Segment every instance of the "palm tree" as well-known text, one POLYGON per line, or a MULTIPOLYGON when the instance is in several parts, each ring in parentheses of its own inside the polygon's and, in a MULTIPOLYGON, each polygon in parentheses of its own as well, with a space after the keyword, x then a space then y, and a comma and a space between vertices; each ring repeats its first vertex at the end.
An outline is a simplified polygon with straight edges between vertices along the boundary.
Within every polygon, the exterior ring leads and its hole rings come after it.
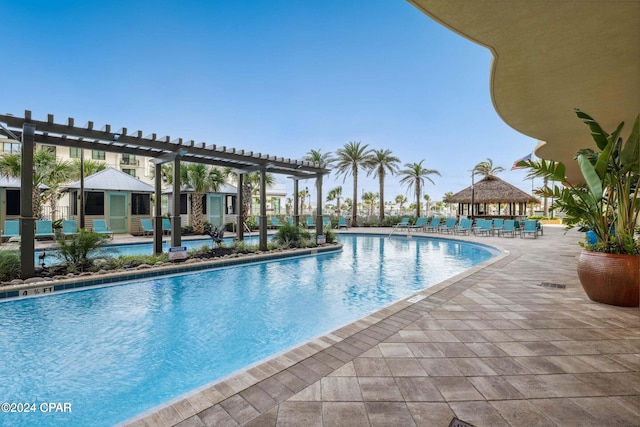
POLYGON ((425 212, 426 216, 429 216, 431 198, 429 194, 424 194, 423 197, 426 203, 425 204, 425 212))
POLYGON ((306 198, 309 194, 309 193, 308 189, 303 189, 298 192, 298 197, 300 200, 300 209, 299 214, 304 214, 305 202, 306 198))
POLYGON ((370 162, 369 160, 365 166, 369 168, 368 177, 372 172, 374 176, 378 178, 379 182, 380 207, 379 211, 380 221, 384 221, 384 180, 387 172, 393 175, 398 171, 398 166, 400 162, 400 159, 392 154, 391 150, 374 150, 371 157, 370 162))
POLYGON ((395 199, 395 202, 399 204, 399 211, 401 215, 402 213, 403 204, 407 202, 408 201, 405 195, 397 195, 395 199))
MULTIPOLYGON (((86 177, 106 169, 107 168, 106 164, 92 159, 83 159, 82 163, 84 172, 84 177, 86 177)), ((72 179, 79 180, 81 175, 80 172, 80 166, 81 164, 80 159, 73 159, 73 168, 72 179)), ((153 168, 152 171, 156 171, 153 168)), ((165 166, 170 166, 169 164, 165 166)))
MULTIPOLYGON (((54 189, 52 192, 56 198, 55 190, 59 189, 60 185, 72 179, 72 166, 67 162, 59 162, 56 158, 55 154, 45 149, 34 150, 33 164, 34 166, 32 199, 34 217, 42 219, 42 203, 44 199, 43 193, 40 187, 44 185, 54 189)), ((0 176, 19 178, 21 175, 21 153, 3 153, 0 157, 0 176)), ((55 209, 55 200, 52 206, 52 210, 55 209)))
POLYGON ((337 200, 337 214, 339 217, 340 213, 341 204, 340 202, 342 194, 342 188, 343 187, 339 186, 330 190, 327 196, 327 201, 337 200))
POLYGON ((422 187, 423 189, 425 178, 433 184, 435 184, 433 180, 428 175, 436 175, 441 176, 438 170, 425 168, 422 166, 424 159, 417 163, 407 163, 404 165, 406 169, 401 170, 399 174, 403 176, 400 182, 402 184, 407 184, 408 190, 415 189, 416 203, 416 214, 418 218, 420 215, 420 198, 422 187))
POLYGON ((180 175, 181 184, 192 189, 190 217, 190 223, 193 229, 194 233, 202 234, 204 229, 202 217, 203 206, 202 205, 203 195, 209 191, 218 192, 225 181, 222 170, 199 163, 187 163, 181 164, 180 175))
MULTIPOLYGON (((253 214, 253 203, 252 199, 254 195, 259 195, 260 189, 260 171, 254 171, 256 172, 245 173, 243 181, 243 219, 253 214)), ((274 175, 270 173, 266 173, 265 182, 267 188, 275 183, 274 175)))
POLYGON ((373 209, 377 199, 378 199, 378 194, 371 192, 364 192, 362 196, 363 201, 364 205, 368 208, 368 216, 372 216, 373 214, 373 209))
POLYGON ((314 163, 317 163, 320 167, 325 168, 331 165, 334 160, 330 152, 322 154, 320 149, 318 150, 311 149, 307 154, 302 160, 307 161, 314 163))
POLYGON ((492 159, 488 158, 486 160, 475 165, 471 173, 484 176, 483 177, 496 175, 496 174, 504 171, 505 169, 499 166, 494 167, 492 159))
MULTIPOLYGON (((445 193, 443 198, 444 200, 448 200, 451 196, 452 197, 454 193, 450 191, 445 193)), ((451 208, 450 203, 445 203, 445 205, 449 211, 451 208)))
POLYGON ((354 142, 350 141, 342 148, 336 150, 336 167, 338 175, 343 175, 345 180, 348 175, 353 175, 352 223, 354 227, 357 223, 357 195, 358 173, 358 169, 365 166, 370 159, 371 151, 368 147, 368 143, 363 145, 361 142, 354 142))
POLYGON ((49 187, 45 194, 45 198, 49 203, 51 211, 51 220, 55 222, 57 211, 57 202, 62 196, 60 192, 62 185, 72 180, 73 175, 75 170, 72 162, 66 161, 60 161, 56 160, 50 167, 44 171, 43 183, 49 187))

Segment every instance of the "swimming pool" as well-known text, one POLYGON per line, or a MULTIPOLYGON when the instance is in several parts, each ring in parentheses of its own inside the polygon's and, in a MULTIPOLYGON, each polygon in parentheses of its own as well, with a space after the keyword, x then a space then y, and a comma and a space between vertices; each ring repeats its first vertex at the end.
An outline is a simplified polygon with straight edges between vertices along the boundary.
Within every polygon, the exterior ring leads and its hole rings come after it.
POLYGON ((490 258, 494 253, 483 246, 447 240, 421 238, 339 235, 344 247, 342 252, 174 276, 114 286, 4 302, 0 303, 0 348, 3 352, 0 367, 0 402, 35 403, 35 413, 0 413, 0 424, 9 426, 46 425, 112 425, 291 347, 328 332, 402 298, 454 275, 490 258), (42 403, 70 404, 72 412, 41 412, 42 403))

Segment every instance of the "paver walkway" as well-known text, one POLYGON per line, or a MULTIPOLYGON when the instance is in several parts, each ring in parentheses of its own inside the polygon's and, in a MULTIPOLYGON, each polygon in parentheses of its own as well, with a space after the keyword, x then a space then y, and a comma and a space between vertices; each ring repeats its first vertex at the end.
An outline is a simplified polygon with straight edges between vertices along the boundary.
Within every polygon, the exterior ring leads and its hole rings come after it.
POLYGON ((546 227, 543 237, 532 239, 469 236, 460 239, 487 243, 508 251, 505 255, 419 293, 417 302, 403 301, 233 377, 182 398, 132 423, 136 426, 382 426, 448 426, 454 416, 476 426, 639 426, 640 422, 640 310, 591 303, 580 287, 575 270, 580 247, 576 243, 582 236, 559 227, 546 227))

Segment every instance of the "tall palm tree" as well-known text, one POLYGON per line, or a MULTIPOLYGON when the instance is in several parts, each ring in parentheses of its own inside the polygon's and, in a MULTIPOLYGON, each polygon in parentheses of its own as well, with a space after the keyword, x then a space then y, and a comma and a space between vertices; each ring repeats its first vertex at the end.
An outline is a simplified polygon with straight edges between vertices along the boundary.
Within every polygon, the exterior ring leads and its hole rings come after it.
MULTIPOLYGON (((82 163, 84 172, 84 177, 87 177, 91 175, 106 169, 107 167, 105 163, 101 162, 91 159, 84 159, 82 163)), ((80 166, 81 164, 80 159, 73 159, 73 168, 72 179, 79 180, 81 175, 80 172, 80 166)), ((152 169, 153 171, 156 169, 152 169)))
POLYGON ((44 171, 43 183, 48 186, 45 194, 45 198, 49 203, 51 211, 51 220, 55 221, 57 214, 57 203, 61 196, 60 189, 62 185, 72 180, 75 169, 71 161, 62 161, 56 160, 50 167, 44 171))
POLYGON ((341 203, 342 192, 342 188, 341 186, 337 186, 329 191, 327 198, 328 201, 337 200, 337 214, 339 217, 340 213, 341 203))
POLYGON ((378 198, 378 194, 371 192, 364 192, 362 196, 363 202, 363 203, 368 209, 368 214, 369 216, 373 215, 373 209, 378 198))
MULTIPOLYGON (((245 219, 249 216, 253 214, 253 204, 252 197, 259 194, 260 190, 260 171, 254 171, 256 172, 251 172, 244 175, 243 184, 243 216, 245 219)), ((275 183, 275 179, 274 175, 270 173, 266 173, 265 179, 265 183, 267 187, 271 186, 275 183)))
POLYGON ((379 149, 373 151, 371 158, 366 165, 369 169, 367 176, 373 173, 374 177, 377 177, 379 181, 379 191, 380 203, 379 216, 381 221, 384 220, 384 180, 387 172, 393 175, 397 173, 400 160, 398 157, 392 155, 391 150, 385 150, 379 149))
POLYGON ((406 196, 402 195, 397 195, 395 198, 395 202, 399 204, 399 211, 401 215, 402 213, 403 204, 407 202, 407 200, 406 196))
POLYGON ((492 159, 488 158, 484 161, 480 162, 473 167, 472 173, 478 175, 482 175, 483 177, 496 175, 496 174, 504 171, 505 169, 499 166, 494 167, 492 159))
POLYGON ((435 184, 433 180, 428 175, 436 175, 441 176, 440 172, 434 169, 427 169, 422 166, 424 159, 417 163, 407 163, 404 165, 406 169, 400 170, 399 175, 403 176, 400 182, 402 184, 407 184, 408 190, 415 189, 416 203, 416 214, 418 218, 420 215, 420 197, 422 189, 423 188, 425 179, 429 181, 433 184, 435 184))
POLYGON ((304 214, 305 204, 306 197, 310 194, 308 190, 309 189, 303 189, 298 192, 298 197, 300 201, 300 209, 299 214, 304 214))
POLYGON ((181 184, 192 189, 190 217, 190 223, 193 229, 194 233, 202 234, 204 229, 202 217, 203 208, 202 203, 203 195, 209 191, 217 192, 225 182, 223 172, 219 169, 199 163, 188 163, 181 164, 180 173, 181 184))
POLYGON ((312 149, 308 151, 307 156, 304 156, 302 160, 307 161, 314 163, 317 163, 320 167, 325 168, 331 165, 334 160, 330 152, 326 153, 321 153, 321 149, 317 150, 312 149))
MULTIPOLYGON (((55 154, 45 149, 34 150, 33 162, 34 166, 32 200, 34 217, 42 219, 42 203, 45 197, 41 189, 43 185, 54 188, 55 190, 59 189, 60 185, 70 180, 72 173, 72 166, 67 162, 61 162, 57 160, 55 154)), ((21 175, 21 153, 3 153, 0 157, 0 176, 19 178, 21 175)), ((56 207, 52 205, 52 210, 56 207)))
POLYGON ((429 194, 424 194, 423 197, 425 201, 425 212, 426 216, 429 216, 431 198, 429 194))
POLYGON ((343 175, 345 180, 348 175, 352 175, 353 179, 352 219, 352 224, 354 227, 357 223, 357 201, 358 169, 364 167, 370 159, 372 149, 368 149, 368 144, 363 144, 360 142, 354 142, 350 141, 341 148, 336 151, 336 157, 335 164, 338 175, 343 175))

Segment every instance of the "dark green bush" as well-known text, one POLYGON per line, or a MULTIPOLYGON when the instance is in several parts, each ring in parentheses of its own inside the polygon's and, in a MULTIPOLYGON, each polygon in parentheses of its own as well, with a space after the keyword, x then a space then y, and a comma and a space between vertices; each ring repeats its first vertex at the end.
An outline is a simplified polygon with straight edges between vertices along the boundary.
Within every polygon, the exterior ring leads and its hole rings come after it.
POLYGON ((20 252, 11 250, 4 250, 0 252, 0 281, 10 281, 17 278, 20 278, 20 271, 21 267, 20 256, 20 252))
POLYGON ((109 237, 105 235, 81 229, 79 233, 68 239, 57 240, 57 244, 54 248, 65 262, 69 271, 84 271, 91 266, 94 257, 100 254, 104 245, 109 241, 109 237))
POLYGON ((310 235, 309 231, 302 227, 288 224, 289 223, 284 223, 278 230, 274 237, 275 241, 284 247, 294 248, 295 247, 305 247, 309 246, 310 239, 310 235))

